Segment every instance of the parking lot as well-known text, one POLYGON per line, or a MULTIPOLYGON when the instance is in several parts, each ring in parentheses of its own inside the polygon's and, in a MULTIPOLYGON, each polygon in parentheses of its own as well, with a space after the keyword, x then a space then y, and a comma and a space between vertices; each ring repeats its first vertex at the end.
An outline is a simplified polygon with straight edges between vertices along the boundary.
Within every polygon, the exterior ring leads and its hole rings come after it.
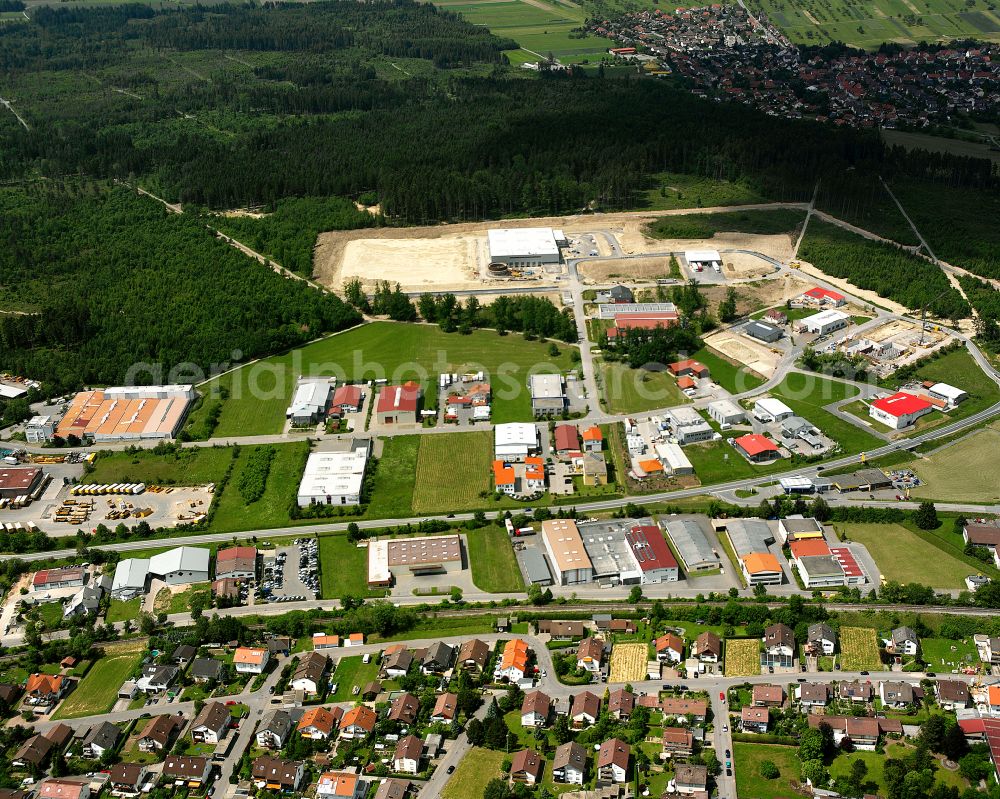
POLYGON ((293 545, 276 548, 274 556, 264 556, 262 578, 256 594, 258 601, 271 602, 285 602, 311 600, 316 600, 319 590, 318 555, 318 541, 314 538, 297 538, 293 545))

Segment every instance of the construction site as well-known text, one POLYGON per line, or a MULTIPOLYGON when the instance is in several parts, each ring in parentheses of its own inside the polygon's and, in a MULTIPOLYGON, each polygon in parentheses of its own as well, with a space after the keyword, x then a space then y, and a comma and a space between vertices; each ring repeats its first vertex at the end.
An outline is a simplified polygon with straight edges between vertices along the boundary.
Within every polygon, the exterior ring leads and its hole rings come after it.
POLYGON ((949 344, 954 340, 952 336, 942 331, 937 325, 925 323, 922 331, 920 323, 901 320, 890 320, 884 324, 857 334, 837 338, 824 348, 828 351, 840 351, 851 356, 859 356, 865 359, 879 377, 886 377, 905 365, 918 360, 949 344))

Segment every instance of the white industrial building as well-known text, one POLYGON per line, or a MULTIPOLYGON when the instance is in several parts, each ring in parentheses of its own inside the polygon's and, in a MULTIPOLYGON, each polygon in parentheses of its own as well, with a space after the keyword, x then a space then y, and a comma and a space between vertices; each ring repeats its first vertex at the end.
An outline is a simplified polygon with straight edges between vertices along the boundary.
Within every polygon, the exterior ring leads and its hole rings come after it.
POLYGON ((55 433, 56 424, 52 417, 47 416, 34 416, 26 423, 25 430, 25 438, 28 443, 47 443, 52 439, 55 433))
POLYGON ((368 547, 368 585, 372 587, 391 586, 397 572, 413 577, 461 572, 464 567, 461 537, 457 535, 444 535, 413 538, 370 540, 368 547))
POLYGON ((112 582, 111 593, 112 598, 126 601, 145 593, 148 589, 150 579, 155 578, 162 580, 169 585, 177 585, 209 581, 209 550, 202 548, 181 546, 156 555, 151 558, 130 558, 121 561, 117 564, 112 582))
POLYGON ((580 532, 575 521, 571 519, 550 519, 542 522, 541 536, 547 557, 557 584, 565 585, 592 582, 594 573, 593 566, 585 548, 580 532))
POLYGON ((111 592, 112 598, 123 601, 127 601, 146 592, 147 580, 149 573, 149 559, 141 558, 130 558, 122 560, 117 564, 113 578, 111 592))
POLYGON ((684 445, 695 442, 713 439, 715 432, 695 409, 687 407, 679 407, 666 412, 665 419, 671 428, 671 432, 679 444, 684 445))
POLYGON ((560 259, 559 243, 565 243, 565 238, 561 231, 556 231, 551 228, 516 228, 514 229, 492 229, 487 233, 490 258, 492 262, 504 263, 510 266, 536 266, 547 264, 559 263, 560 259))
POLYGON ((724 426, 738 424, 742 423, 746 421, 746 413, 741 407, 731 400, 725 399, 708 404, 708 410, 709 416, 719 424, 724 426))
POLYGON ((699 249, 684 252, 685 259, 690 266, 697 269, 711 268, 718 272, 721 271, 722 263, 722 259, 718 250, 708 249, 699 249))
POLYGON ((694 519, 669 520, 666 524, 667 532, 688 573, 719 568, 721 564, 719 556, 710 543, 705 532, 694 519))
POLYGON ((537 428, 532 423, 507 423, 496 425, 494 429, 495 439, 495 460, 523 462, 527 456, 539 452, 539 437, 537 428))
POLYGON ((294 426, 306 426, 314 424, 326 417, 332 386, 329 378, 300 378, 291 403, 286 411, 286 416, 294 426))
POLYGON ((659 442, 654 445, 654 450, 658 459, 666 472, 670 475, 687 475, 694 474, 693 466, 679 445, 671 442, 659 442))
POLYGON ((847 327, 850 317, 841 310, 829 309, 802 319, 799 323, 799 328, 811 333, 822 335, 847 327))
POLYGON ((781 420, 794 415, 794 411, 778 399, 769 397, 765 397, 757 400, 754 405, 753 411, 753 415, 759 422, 768 423, 781 420))
POLYGON ((928 393, 933 398, 947 402, 949 408, 953 408, 963 401, 967 399, 969 395, 965 391, 945 383, 936 383, 929 388, 928 393))
POLYGON ((566 407, 565 379, 559 374, 536 374, 529 378, 528 386, 530 390, 532 409, 535 417, 551 416, 562 413, 566 407))
POLYGON ((371 441, 367 439, 354 439, 348 451, 318 452, 310 453, 300 483, 297 495, 297 504, 301 507, 317 504, 334 505, 360 505, 365 472, 371 449, 371 441))
POLYGON ((652 303, 604 303, 598 304, 598 319, 613 319, 618 316, 629 315, 648 315, 677 314, 676 304, 669 302, 654 302, 652 303))

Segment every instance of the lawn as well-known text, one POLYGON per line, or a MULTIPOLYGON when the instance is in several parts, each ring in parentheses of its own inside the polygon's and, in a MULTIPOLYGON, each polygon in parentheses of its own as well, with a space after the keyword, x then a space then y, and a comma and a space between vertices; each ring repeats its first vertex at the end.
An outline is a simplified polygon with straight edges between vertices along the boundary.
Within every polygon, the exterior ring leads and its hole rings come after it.
POLYGON ((331 678, 332 683, 336 683, 338 687, 337 691, 329 695, 328 702, 345 702, 355 700, 352 691, 354 686, 363 687, 376 679, 379 671, 378 659, 373 656, 370 663, 364 664, 362 655, 341 658, 331 678))
POLYGON ((414 640, 428 638, 469 635, 480 635, 494 632, 495 616, 478 616, 466 617, 434 618, 432 614, 421 616, 416 625, 411 629, 383 637, 373 634, 368 637, 368 643, 414 640))
POLYGON ((966 437, 927 457, 902 464, 906 468, 910 468, 919 476, 923 484, 911 490, 911 495, 920 498, 929 498, 941 501, 995 503, 1000 502, 1000 485, 996 478, 997 453, 1000 449, 1000 426, 990 425, 966 437))
POLYGON ((429 436, 408 435, 383 439, 383 450, 375 475, 371 499, 366 516, 376 518, 406 518, 413 514, 413 498, 420 440, 429 436))
POLYGON ((481 590, 492 593, 519 592, 524 591, 524 582, 515 555, 505 528, 490 525, 482 529, 469 531, 466 537, 473 582, 481 590))
POLYGON ((791 785, 800 783, 800 766, 797 747, 734 742, 733 747, 733 767, 737 785, 737 795, 741 797, 753 797, 753 799, 778 799, 796 795, 791 785), (760 774, 761 764, 766 761, 774 762, 779 771, 779 777, 772 780, 765 779, 760 774))
POLYGON ((156 613, 163 612, 169 614, 185 613, 189 611, 194 597, 201 596, 206 600, 201 607, 206 608, 211 607, 211 586, 206 584, 192 586, 183 591, 176 593, 171 593, 169 588, 161 589, 154 601, 154 608, 156 613))
POLYGON ((321 578, 321 596, 326 599, 338 598, 347 595, 365 597, 381 597, 385 595, 385 590, 370 590, 367 583, 367 547, 360 547, 348 541, 345 535, 319 536, 319 554, 321 578))
POLYGON ((559 344, 560 356, 550 356, 548 343, 526 340, 520 335, 498 336, 494 331, 478 330, 468 335, 443 333, 437 326, 374 322, 324 339, 288 353, 261 360, 213 380, 201 389, 210 395, 202 406, 191 413, 187 429, 200 426, 219 388, 228 391, 214 435, 218 437, 280 433, 284 427, 286 409, 299 375, 336 376, 339 382, 387 379, 393 384, 417 379, 426 387, 425 407, 434 407, 439 372, 486 371, 488 380, 496 384, 493 408, 493 421, 531 420, 530 401, 526 386, 528 372, 566 371, 571 368, 568 346, 559 344))
POLYGON ((785 402, 798 415, 810 421, 838 443, 844 453, 855 453, 880 446, 883 442, 864 430, 824 410, 823 406, 856 396, 860 390, 853 386, 813 375, 792 372, 788 374, 782 382, 769 393, 785 402))
POLYGON ((95 663, 88 674, 60 705, 53 717, 57 719, 69 719, 105 713, 109 711, 116 701, 119 687, 129 676, 142 659, 144 648, 140 645, 132 644, 126 647, 106 647, 105 656, 95 663))
POLYGON ((725 645, 725 677, 752 676, 760 675, 760 642, 756 639, 737 639, 727 638, 725 645))
POLYGON ((252 447, 242 447, 230 479, 217 504, 211 526, 212 532, 236 532, 246 530, 248 526, 248 518, 252 518, 252 525, 255 529, 286 526, 293 523, 288 513, 290 505, 295 499, 297 488, 301 478, 309 446, 306 441, 274 445, 276 454, 271 463, 263 496, 251 505, 246 505, 237 487, 242 473, 253 451, 252 447))
POLYGON ((44 624, 47 630, 53 630, 57 628, 62 624, 63 618, 63 607, 62 602, 46 602, 37 607, 35 612, 44 624))
POLYGON ((136 619, 140 611, 142 603, 142 597, 137 597, 126 602, 114 599, 110 600, 109 608, 106 615, 106 623, 119 622, 136 619))
POLYGON ((842 627, 840 631, 841 669, 845 671, 880 670, 881 662, 879 651, 879 644, 875 630, 870 628, 848 627, 842 627))
POLYGON ((445 785, 441 795, 443 799, 469 799, 482 796, 485 788, 491 779, 502 776, 500 766, 507 755, 503 752, 474 747, 463 757, 456 770, 445 785))
POLYGON ((977 665, 980 661, 976 647, 970 636, 966 641, 941 638, 924 637, 920 641, 922 659, 932 667, 943 672, 960 668, 966 665, 977 665))
MULTIPOLYGON (((885 794, 886 788, 884 781, 884 763, 887 758, 902 759, 912 752, 913 748, 901 743, 888 743, 884 753, 856 751, 852 753, 839 753, 827 767, 832 778, 849 776, 852 763, 857 760, 863 760, 868 767, 865 788, 872 788, 872 793, 885 794)), ((968 782, 956 772, 936 768, 935 777, 937 782, 956 787, 960 793, 968 786, 968 782)))
POLYGON ((765 378, 743 365, 734 363, 709 347, 704 347, 694 353, 691 357, 709 368, 712 380, 731 393, 736 394, 754 389, 766 382, 765 378))
POLYGON ((640 413, 651 410, 684 404, 691 401, 677 388, 675 379, 666 371, 656 372, 640 369, 632 369, 622 363, 601 363, 600 373, 603 384, 603 392, 608 411, 614 414, 640 413))
POLYGON ((136 452, 108 451, 99 452, 94 463, 94 469, 83 477, 82 482, 96 484, 133 483, 141 482, 156 485, 201 485, 219 481, 223 476, 232 458, 233 447, 199 447, 172 450, 168 452, 145 450, 136 452))
POLYGON ((416 481, 413 496, 413 512, 417 514, 454 510, 471 510, 486 505, 484 497, 493 493, 491 466, 493 455, 493 434, 489 431, 466 433, 446 433, 420 436, 416 469, 416 481))
MULTIPOLYGON (((780 458, 769 463, 751 464, 724 438, 720 440, 694 443, 683 447, 684 453, 690 461, 701 483, 705 485, 747 478, 751 478, 791 469, 792 465, 790 460, 780 458)), ((730 437, 738 437, 730 433, 730 437)))
POLYGON ((964 588, 964 578, 975 570, 969 565, 899 524, 838 523, 834 526, 850 540, 864 544, 875 561, 885 579, 903 583, 914 582, 938 588, 964 588), (933 562, 934 568, 928 568, 933 562))

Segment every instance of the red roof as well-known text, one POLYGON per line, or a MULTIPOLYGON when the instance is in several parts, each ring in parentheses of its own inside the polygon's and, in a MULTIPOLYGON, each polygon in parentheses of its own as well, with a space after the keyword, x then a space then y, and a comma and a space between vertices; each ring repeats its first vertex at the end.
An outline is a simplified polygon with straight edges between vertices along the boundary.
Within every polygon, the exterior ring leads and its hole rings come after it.
POLYGON ((794 540, 790 545, 791 554, 795 558, 814 556, 823 556, 831 554, 831 550, 823 539, 794 540))
POLYGON ((677 561, 669 547, 666 543, 660 529, 654 525, 633 526, 626 536, 626 540, 634 552, 642 571, 646 572, 662 568, 674 568, 679 567, 677 561))
POLYGON ((580 446, 580 442, 577 428, 573 425, 564 424, 556 426, 554 431, 555 447, 557 451, 566 450, 579 450, 580 446))
POLYGON ((687 376, 683 376, 677 379, 677 387, 683 390, 691 388, 695 388, 697 385, 693 379, 687 376))
POLYGON ((419 386, 408 384, 404 386, 386 386, 380 391, 377 409, 379 413, 398 411, 416 411, 421 394, 419 386))
POLYGON ((897 417, 918 413, 933 407, 928 401, 920 397, 902 392, 897 392, 896 394, 871 402, 872 406, 890 415, 897 417))
POLYGON ((245 559, 252 559, 256 558, 257 551, 255 547, 251 546, 239 546, 232 547, 218 551, 216 557, 217 562, 226 562, 230 560, 245 559))
POLYGON ((654 329, 658 327, 667 328, 677 323, 679 316, 674 312, 664 312, 660 313, 640 314, 616 314, 614 318, 615 326, 619 329, 635 328, 640 329, 654 329))
POLYGON ((765 452, 778 451, 778 447, 770 440, 764 436, 759 434, 751 434, 740 437, 734 440, 734 444, 751 457, 765 452))
POLYGON ((344 385, 335 390, 332 402, 332 407, 349 406, 355 407, 360 405, 362 392, 360 387, 355 385, 344 385))
POLYGON ((805 295, 818 300, 829 299, 837 302, 844 301, 846 298, 842 295, 834 291, 819 287, 815 287, 805 292, 805 295))
POLYGON ((858 577, 863 576, 863 572, 853 555, 847 547, 836 547, 831 549, 831 554, 837 559, 844 571, 846 576, 851 577, 858 577))

